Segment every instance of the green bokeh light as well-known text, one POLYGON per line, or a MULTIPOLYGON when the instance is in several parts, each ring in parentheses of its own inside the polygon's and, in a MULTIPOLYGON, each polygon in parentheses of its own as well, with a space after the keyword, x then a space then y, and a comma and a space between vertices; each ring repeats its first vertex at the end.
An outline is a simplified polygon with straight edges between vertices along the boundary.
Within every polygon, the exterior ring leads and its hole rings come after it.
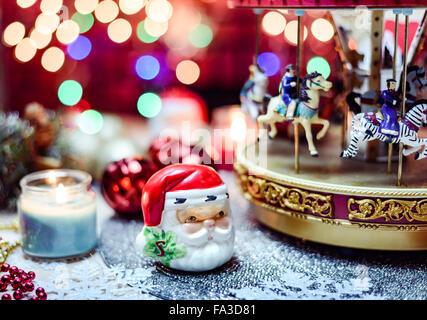
POLYGON ((307 66, 307 73, 311 73, 316 71, 322 74, 322 76, 326 79, 328 78, 331 72, 331 69, 329 63, 324 58, 320 57, 313 57, 308 61, 307 66))
POLYGON ((143 116, 148 118, 152 118, 158 115, 161 110, 162 106, 162 102, 160 97, 156 94, 151 92, 147 92, 147 93, 142 94, 138 100, 137 106, 139 113, 143 116))
POLYGON ((90 109, 83 112, 79 115, 78 122, 78 126, 79 128, 83 133, 91 135, 99 133, 102 130, 104 122, 103 117, 101 113, 95 110, 91 109, 90 109))
POLYGON ((83 89, 81 85, 76 81, 72 80, 65 80, 60 86, 58 90, 58 97, 61 102, 65 105, 70 106, 72 106, 76 104, 81 100, 83 93, 83 89))
POLYGON ((92 27, 94 23, 94 18, 92 14, 82 14, 78 12, 77 12, 72 16, 71 20, 75 21, 79 26, 80 30, 81 35, 82 34, 90 30, 92 27))
POLYGON ((144 20, 140 22, 137 27, 137 35, 140 40, 141 41, 145 43, 152 43, 159 39, 157 38, 159 37, 154 37, 147 33, 145 29, 145 20, 144 20))
POLYGON ((198 48, 203 48, 209 45, 211 42, 213 38, 213 33, 210 27, 204 24, 198 24, 190 31, 189 36, 189 40, 192 45, 198 48))

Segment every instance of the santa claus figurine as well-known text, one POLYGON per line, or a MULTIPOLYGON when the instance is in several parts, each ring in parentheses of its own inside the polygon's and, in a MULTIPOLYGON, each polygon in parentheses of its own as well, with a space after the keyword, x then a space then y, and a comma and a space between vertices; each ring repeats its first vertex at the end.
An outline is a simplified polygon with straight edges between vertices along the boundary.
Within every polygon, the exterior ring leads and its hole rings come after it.
POLYGON ((182 164, 172 164, 158 171, 147 181, 142 194, 142 207, 145 225, 142 231, 137 237, 136 242, 137 250, 145 256, 158 259, 166 266, 177 270, 197 272, 212 270, 228 262, 233 255, 234 245, 234 231, 229 204, 229 197, 226 186, 216 171, 210 167, 204 165, 182 164))

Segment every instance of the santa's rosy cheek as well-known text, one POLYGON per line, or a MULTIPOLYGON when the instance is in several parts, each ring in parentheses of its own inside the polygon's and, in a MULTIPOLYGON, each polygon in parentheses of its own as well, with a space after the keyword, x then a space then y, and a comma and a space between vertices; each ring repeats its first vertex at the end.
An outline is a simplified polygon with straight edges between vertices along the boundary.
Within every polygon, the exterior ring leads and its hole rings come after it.
POLYGON ((228 227, 230 224, 230 222, 228 218, 226 217, 219 219, 216 221, 216 226, 222 228, 228 228, 228 227))
POLYGON ((194 233, 198 231, 202 228, 202 224, 200 223, 185 223, 183 226, 184 231, 187 233, 194 233))

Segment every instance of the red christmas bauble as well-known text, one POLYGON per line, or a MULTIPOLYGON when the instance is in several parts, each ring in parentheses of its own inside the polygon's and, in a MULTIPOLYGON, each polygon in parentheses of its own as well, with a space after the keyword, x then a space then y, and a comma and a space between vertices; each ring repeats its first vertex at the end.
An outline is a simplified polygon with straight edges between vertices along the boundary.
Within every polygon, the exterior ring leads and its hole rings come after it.
POLYGON ((101 184, 102 193, 104 198, 110 207, 114 209, 118 213, 130 216, 141 217, 141 201, 142 191, 147 180, 157 171, 158 167, 152 162, 146 159, 135 157, 131 157, 110 163, 106 168, 103 174, 101 184))
POLYGON ((190 145, 186 144, 180 140, 169 137, 167 138, 158 138, 153 141, 148 152, 150 157, 155 164, 160 168, 164 167, 171 164, 181 163, 192 164, 202 164, 214 167, 214 162, 207 149, 197 145, 190 145))

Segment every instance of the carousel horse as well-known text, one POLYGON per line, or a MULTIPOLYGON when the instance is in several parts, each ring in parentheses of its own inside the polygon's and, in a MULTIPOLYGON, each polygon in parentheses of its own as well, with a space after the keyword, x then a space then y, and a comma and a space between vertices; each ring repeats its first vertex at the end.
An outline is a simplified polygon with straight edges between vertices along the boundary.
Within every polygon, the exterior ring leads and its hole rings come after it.
POLYGON ((251 74, 250 78, 245 85, 241 92, 240 98, 241 102, 241 107, 243 112, 250 115, 254 122, 260 114, 264 108, 265 99, 269 99, 269 95, 265 93, 267 93, 268 78, 264 73, 264 72, 257 67, 251 68, 251 74))
MULTIPOLYGON (((409 108, 416 101, 417 93, 417 88, 424 89, 427 85, 427 80, 425 77, 425 68, 414 65, 408 67, 407 72, 407 76, 406 95, 407 99, 406 103, 409 108)), ((362 95, 359 93, 351 92, 347 95, 346 100, 348 104, 351 111, 355 114, 362 113, 362 105, 369 105, 371 106, 376 104, 376 102, 379 103, 376 99, 380 94, 380 92, 375 90, 370 90, 362 95), (360 98, 361 104, 355 102, 355 98, 360 98)), ((397 91, 400 95, 403 90, 401 81, 397 91)))
POLYGON ((415 102, 410 110, 406 114, 404 118, 399 121, 399 134, 395 137, 390 137, 379 132, 380 125, 382 120, 381 112, 358 113, 352 120, 351 137, 351 141, 347 149, 341 152, 341 157, 346 158, 352 158, 357 155, 359 142, 364 141, 378 140, 393 144, 402 143, 410 148, 403 150, 403 155, 407 156, 416 152, 415 157, 416 160, 427 157, 427 139, 422 139, 418 137, 417 133, 420 127, 427 125, 427 100, 420 100, 415 102), (424 146, 424 150, 419 153, 420 149, 424 146))
MULTIPOLYGON (((326 92, 329 91, 332 86, 332 82, 325 80, 321 74, 316 71, 305 76, 301 84, 299 101, 297 105, 293 122, 302 125, 304 129, 310 153, 312 157, 317 157, 318 153, 314 145, 311 129, 311 124, 321 124, 324 125, 315 138, 320 139, 326 134, 330 124, 329 121, 318 117, 318 113, 320 94, 321 89, 326 92)), ((283 102, 282 97, 279 95, 272 98, 271 99, 268 105, 266 114, 259 116, 257 120, 261 134, 265 133, 264 126, 265 122, 270 125, 269 137, 274 138, 277 133, 276 122, 282 122, 286 121, 285 115, 287 106, 283 102)))

